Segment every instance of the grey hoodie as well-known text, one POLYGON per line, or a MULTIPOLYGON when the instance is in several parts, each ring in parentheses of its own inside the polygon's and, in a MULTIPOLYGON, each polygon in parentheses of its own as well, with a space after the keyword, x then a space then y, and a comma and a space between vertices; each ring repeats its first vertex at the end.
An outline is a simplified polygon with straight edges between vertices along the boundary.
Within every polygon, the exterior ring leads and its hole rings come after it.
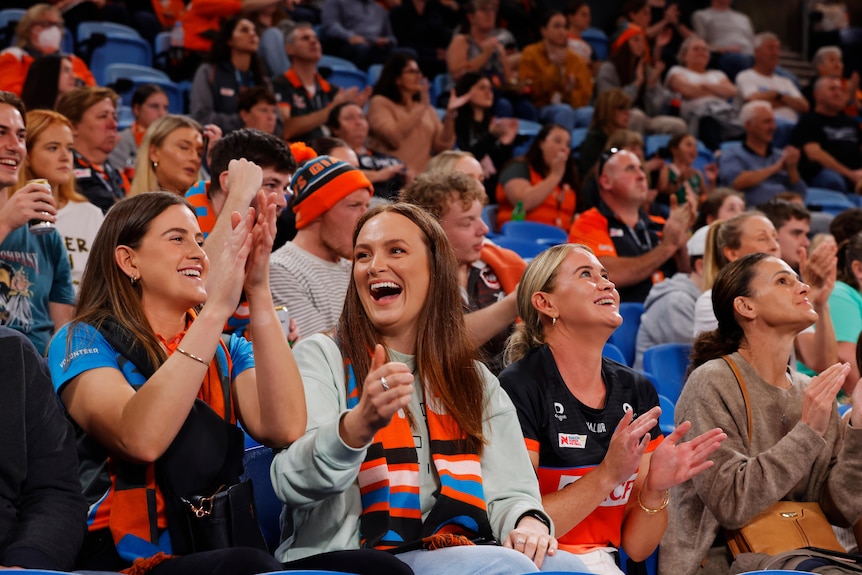
POLYGON ((677 273, 668 280, 655 284, 651 289, 644 303, 645 309, 637 337, 635 362, 633 367, 639 370, 643 369, 643 355, 646 350, 655 345, 666 343, 691 343, 694 321, 695 302, 702 291, 691 280, 688 273, 677 273))

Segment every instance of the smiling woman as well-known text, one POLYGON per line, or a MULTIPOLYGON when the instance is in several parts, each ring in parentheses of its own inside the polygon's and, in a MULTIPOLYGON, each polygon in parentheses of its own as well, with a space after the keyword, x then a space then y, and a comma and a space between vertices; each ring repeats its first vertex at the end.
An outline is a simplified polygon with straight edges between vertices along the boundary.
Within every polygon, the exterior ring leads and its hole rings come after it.
POLYGON ((173 192, 182 195, 186 193, 192 185, 200 179, 200 169, 204 152, 202 126, 189 117, 180 115, 167 115, 153 122, 147 130, 138 152, 134 179, 131 189, 131 195, 160 190, 173 192))
POLYGON ((455 257, 439 224, 424 210, 404 203, 377 207, 361 218, 353 235, 353 274, 335 338, 320 333, 300 341, 295 349, 308 400, 309 425, 305 436, 275 456, 272 473, 277 495, 285 504, 296 531, 277 551, 279 559, 296 558, 333 549, 365 547, 388 550, 420 575, 455 572, 509 575, 548 570, 583 571, 583 564, 571 555, 559 552, 538 498, 538 487, 517 427, 513 406, 491 373, 477 361, 463 321, 455 257), (498 541, 504 546, 471 544, 498 541))

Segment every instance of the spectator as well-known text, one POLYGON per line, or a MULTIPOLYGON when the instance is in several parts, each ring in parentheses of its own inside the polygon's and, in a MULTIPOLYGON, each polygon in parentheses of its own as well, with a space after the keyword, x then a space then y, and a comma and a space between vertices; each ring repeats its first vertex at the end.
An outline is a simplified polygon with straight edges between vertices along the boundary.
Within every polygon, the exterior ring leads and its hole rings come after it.
POLYGON ((569 232, 569 242, 583 243, 593 250, 606 270, 610 279, 617 287, 622 301, 644 302, 652 286, 679 271, 687 271, 689 262, 686 247, 688 232, 695 220, 697 201, 689 190, 685 203, 677 205, 673 200, 670 215, 662 226, 653 221, 642 209, 648 194, 646 175, 639 158, 631 152, 620 151, 609 156, 599 167, 600 204, 582 214, 574 221, 569 232))
POLYGON ((386 548, 420 575, 485 570, 505 575, 539 572, 540 568, 584 571, 583 562, 561 551, 546 555, 557 543, 549 533, 550 523, 539 502, 538 484, 523 447, 511 403, 486 369, 476 362, 461 314, 456 262, 442 229, 426 211, 402 203, 377 207, 361 218, 353 235, 355 261, 345 306, 334 338, 320 333, 298 344, 296 351, 308 392, 310 422, 305 436, 275 456, 272 474, 277 495, 285 501, 285 513, 303 517, 304 526, 290 544, 282 544, 276 555, 281 559, 358 546, 386 548), (359 494, 382 481, 389 484, 393 499, 378 528, 368 515, 375 512, 359 494), (410 486, 416 496, 399 503, 395 485, 410 486), (477 537, 502 542, 503 546, 462 544, 477 537), (415 510, 406 518, 394 520, 398 508, 415 510), (463 489, 482 483, 482 491, 468 496, 463 489), (425 549, 414 546, 426 537, 425 549))
POLYGON ((369 125, 362 107, 351 102, 342 102, 331 109, 327 125, 333 135, 343 140, 356 154, 361 171, 374 186, 374 195, 386 199, 393 199, 404 185, 412 179, 413 173, 407 171, 403 163, 393 156, 376 151, 367 146, 369 125))
POLYGON ((416 61, 408 55, 396 52, 385 64, 368 105, 368 120, 370 128, 370 143, 372 148, 391 155, 402 161, 408 169, 418 174, 423 171, 432 154, 455 146, 455 119, 461 107, 470 99, 467 95, 450 98, 442 122, 430 102, 427 81, 423 76, 416 61))
POLYGON ((499 117, 516 117, 534 121, 538 119, 537 111, 525 94, 524 84, 519 82, 515 75, 515 70, 509 61, 505 48, 498 35, 494 33, 497 16, 498 4, 496 0, 470 0, 466 6, 466 25, 462 27, 461 32, 454 35, 447 49, 447 68, 450 76, 456 83, 466 72, 477 72, 490 79, 495 91, 495 115, 499 117))
POLYGON ((561 11, 549 11, 542 17, 540 29, 543 40, 525 47, 521 55, 519 66, 519 80, 530 86, 529 98, 539 110, 539 118, 542 123, 552 122, 571 130, 581 125, 587 125, 592 111, 584 108, 590 101, 593 89, 592 75, 587 64, 568 48, 565 17, 561 11))
POLYGON ((333 159, 342 161, 357 169, 360 167, 358 157, 352 148, 344 141, 335 137, 322 137, 314 140, 311 144, 312 149, 320 156, 324 155, 331 156, 333 159))
POLYGON ((616 130, 627 129, 630 123, 632 110, 630 97, 622 90, 618 88, 612 88, 600 93, 595 102, 595 108, 589 129, 579 149, 578 169, 581 174, 586 174, 596 165, 606 145, 608 139, 616 130))
POLYGON ((452 37, 452 31, 458 22, 460 7, 454 0, 406 0, 395 6, 389 12, 389 18, 399 46, 414 50, 417 56, 417 61, 425 76, 431 79, 446 72, 446 49, 452 37))
POLYGON ((862 332, 862 233, 857 233, 839 244, 839 250, 845 265, 838 269, 838 280, 829 299, 829 306, 836 339, 838 360, 849 365, 850 369, 847 375, 844 388, 851 394, 860 377, 860 368, 857 362, 857 342, 862 332))
POLYGON ((382 64, 388 59, 396 40, 386 9, 375 2, 366 2, 359 0, 326 0, 323 4, 321 15, 322 40, 328 45, 327 52, 349 60, 365 71, 371 64, 382 64))
POLYGON ((674 66, 669 70, 665 78, 665 85, 671 91, 681 95, 681 117, 688 122, 690 132, 701 140, 712 150, 717 149, 720 142, 740 135, 742 130, 736 125, 737 111, 727 100, 736 95, 736 88, 724 72, 717 70, 707 70, 709 54, 705 40, 693 35, 683 41, 678 58, 680 65, 674 66))
POLYGON ((3 407, 2 421, 5 438, 0 475, 0 499, 3 511, 0 517, 0 564, 16 568, 72 571, 85 531, 86 506, 79 482, 73 430, 60 408, 53 392, 50 376, 41 355, 26 338, 11 329, 0 327, 0 362, 4 367, 3 385, 0 389, 0 403, 3 407))
POLYGON ((679 203, 684 201, 687 189, 691 189, 698 201, 706 196, 715 186, 718 173, 715 164, 707 164, 702 172, 693 165, 698 155, 697 141, 693 136, 684 133, 672 137, 668 144, 668 149, 670 156, 670 163, 665 165, 661 171, 658 182, 659 198, 663 199, 663 203, 669 203, 669 195, 675 194, 679 203))
POLYGON ((243 127, 258 130, 268 134, 275 134, 278 117, 277 102, 275 96, 269 88, 264 86, 256 86, 241 92, 237 102, 237 108, 243 127))
POLYGON ((285 42, 285 34, 290 32, 296 24, 291 18, 298 3, 296 0, 271 0, 270 3, 243 10, 242 14, 252 20, 259 31, 260 41, 258 52, 264 63, 268 77, 280 76, 289 69, 290 63, 284 50, 285 42))
POLYGON ((169 115, 158 119, 150 125, 142 142, 137 160, 136 175, 131 188, 131 195, 160 190, 183 195, 201 178, 200 171, 204 151, 203 136, 203 128, 194 120, 187 116, 169 115))
POLYGON ((493 113, 493 87, 488 79, 475 72, 467 72, 455 83, 455 95, 459 97, 468 94, 470 99, 455 119, 456 146, 460 149, 471 153, 479 162, 482 168, 484 185, 489 197, 493 197, 497 184, 499 172, 512 157, 518 126, 518 120, 513 118, 494 118, 493 113))
POLYGON ((339 103, 348 101, 364 106, 370 92, 370 88, 360 92, 355 88, 341 89, 328 83, 318 72, 317 67, 322 55, 321 47, 316 33, 310 24, 300 23, 285 37, 285 49, 291 61, 292 67, 281 76, 273 79, 273 86, 283 124, 282 137, 288 141, 299 141, 308 142, 324 135, 321 126, 325 123, 332 108, 339 103))
POLYGON ((273 253, 270 259, 270 283, 275 305, 285 305, 303 337, 334 329, 341 311, 349 282, 352 253, 350 240, 355 224, 367 209, 373 188, 361 171, 324 155, 305 163, 294 175, 291 186, 296 196, 291 207, 296 216, 297 236, 273 253))
POLYGON ((543 126, 524 155, 513 159, 501 172, 495 196, 499 205, 497 224, 499 228, 513 217, 515 210, 527 221, 534 221, 566 229, 572 222, 577 201, 575 188, 578 177, 574 161, 570 152, 570 131, 555 124, 550 123, 543 126))
POLYGON ((116 107, 119 101, 119 96, 109 88, 95 87, 81 87, 61 96, 57 106, 57 111, 68 118, 73 124, 73 134, 75 138, 74 160, 73 164, 77 190, 91 202, 105 212, 118 200, 126 196, 130 190, 129 182, 124 173, 111 164, 107 159, 118 142, 116 107))
POLYGON ((844 192, 855 192, 862 181, 862 132, 857 121, 846 116, 843 110, 846 106, 846 95, 842 87, 840 78, 822 77, 817 80, 814 90, 815 104, 814 110, 801 118, 792 134, 791 143, 802 151, 800 166, 800 174, 810 186, 827 188, 844 192))
POLYGON ((761 252, 734 261, 719 274, 713 289, 718 328, 699 337, 694 346, 691 374, 675 407, 675 422, 691 421, 693 434, 719 426, 729 437, 713 456, 714 466, 673 490, 668 512, 668 523, 659 560, 661 573, 694 573, 706 559, 717 573, 729 569, 727 547, 718 535, 722 529, 740 528, 779 500, 831 502, 822 509, 835 524, 858 518, 862 511, 855 493, 862 461, 858 461, 856 425, 862 425, 862 413, 854 412, 847 424, 838 417, 834 401, 849 368, 837 362, 813 379, 786 368, 797 333, 813 324, 818 317, 808 300, 818 299, 784 262, 761 252))
POLYGON ((590 26, 591 22, 591 10, 589 5, 586 0, 570 0, 566 5, 564 12, 566 18, 567 30, 567 39, 569 48, 575 52, 584 63, 592 63, 594 56, 592 48, 581 36, 590 26))
POLYGON ((701 201, 698 211, 698 217, 693 228, 697 230, 705 226, 708 226, 717 220, 727 220, 745 211, 745 203, 744 196, 739 192, 732 188, 726 187, 716 188, 701 201))
POLYGON ((77 291, 95 238, 104 218, 102 211, 75 190, 75 178, 72 167, 74 142, 71 122, 63 116, 50 110, 34 110, 27 113, 26 119, 27 127, 26 141, 27 151, 27 161, 19 171, 17 187, 22 188, 32 179, 44 179, 48 181, 57 207, 56 228, 64 242, 71 270, 71 280, 77 291))
POLYGON ((543 494, 543 502, 560 535, 560 552, 570 551, 583 561, 589 573, 621 573, 615 562, 616 549, 623 549, 634 561, 643 561, 657 548, 663 534, 670 488, 712 465, 707 460, 726 436, 717 428, 691 440, 691 444, 677 445, 691 426, 685 422, 664 439, 658 428, 659 399, 648 379, 625 366, 602 358, 602 348, 622 320, 618 312, 619 296, 598 259, 584 246, 558 245, 536 256, 525 272, 517 307, 522 319, 507 351, 512 363, 501 375, 501 383, 516 407, 524 439, 543 494), (615 449, 619 443, 630 446, 626 449, 615 449))
POLYGON ((790 134, 800 114, 810 111, 808 103, 796 86, 789 78, 776 74, 780 55, 781 42, 776 35, 768 31, 755 36, 754 64, 752 68, 743 71, 738 74, 735 81, 741 100, 747 102, 758 100, 766 101, 772 107, 778 126, 776 138, 779 148, 789 141, 790 134))
POLYGON ((135 119, 130 127, 119 133, 119 141, 109 156, 109 162, 115 167, 123 172, 130 181, 134 179, 137 153, 148 127, 156 120, 169 113, 169 99, 163 89, 155 84, 143 84, 136 89, 131 101, 132 112, 135 119))
POLYGON ((696 11, 692 16, 692 22, 695 33, 706 42, 710 51, 716 54, 716 61, 718 66, 732 81, 740 71, 751 67, 754 48, 754 33, 750 19, 745 14, 731 9, 732 0, 712 0, 709 8, 696 11))
POLYGON ((671 343, 691 343, 694 324, 696 302, 703 290, 703 258, 708 227, 703 227, 696 231, 687 242, 687 249, 690 260, 690 273, 678 272, 668 279, 653 286, 644 302, 644 309, 637 335, 635 358, 633 368, 639 370, 643 370, 643 356, 645 351, 656 345, 671 343))
POLYGON ((816 51, 810 63, 815 67, 816 76, 802 92, 808 101, 811 110, 815 105, 813 90, 817 79, 821 77, 833 77, 840 78, 847 97, 847 106, 844 112, 851 117, 858 116, 860 111, 858 93, 860 80, 858 72, 853 72, 848 79, 844 77, 844 71, 843 54, 841 48, 837 46, 823 46, 816 51))
POLYGON ((216 124, 225 133, 242 127, 237 105, 240 92, 255 86, 269 86, 263 63, 258 55, 259 38, 254 23, 245 18, 233 17, 224 21, 221 25, 209 58, 210 63, 202 64, 195 73, 190 94, 190 115, 202 124, 216 124))
MULTIPOLYGON (((58 8, 46 3, 39 3, 31 5, 15 27, 16 46, 7 48, 0 53, 0 69, 3 73, 0 77, 0 91, 8 91, 21 96, 31 63, 38 57, 59 53, 64 32, 64 23, 62 15, 58 8)), ((95 86, 96 82, 85 62, 73 54, 67 55, 72 64, 74 77, 81 85, 95 86)))
MULTIPOLYGON (((254 574, 279 569, 281 565, 263 550, 238 547, 195 552, 169 529, 169 522, 185 517, 174 515, 181 496, 167 489, 178 482, 174 474, 196 474, 182 485, 213 486, 224 480, 236 482, 242 456, 242 433, 233 426, 240 422, 248 434, 268 446, 286 445, 295 440, 306 422, 301 381, 272 304, 267 281, 267 257, 273 236, 254 231, 251 216, 239 223, 227 241, 225 260, 236 265, 214 265, 210 276, 209 260, 199 244, 202 237, 191 206, 176 194, 158 192, 127 198, 109 211, 94 244, 92 256, 80 290, 77 316, 55 338, 47 356, 54 385, 70 417, 81 428, 80 447, 81 468, 95 473, 84 492, 91 505, 85 551, 79 559, 79 568, 117 571, 132 567, 147 572, 198 574, 254 574), (251 322, 260 332, 253 344, 235 335, 223 342, 220 328, 235 308, 243 284, 250 298, 251 322), (198 431, 193 445, 184 422, 190 417, 202 430, 214 425, 221 435, 204 440, 198 431), (182 454, 194 453, 207 468, 171 463, 182 454), (202 424, 203 410, 216 419, 224 422, 202 424), (134 414, 140 423, 129 426, 128 414, 134 414), (157 459, 160 467, 158 483, 153 479, 157 459), (146 504, 155 497, 165 502, 159 506, 146 504), (190 309, 207 301, 198 315, 190 309), (154 529, 135 527, 152 524, 154 529)), ((256 225, 274 224, 274 208, 268 205, 256 225)))
POLYGON ((22 100, 29 111, 40 109, 54 110, 60 96, 75 89, 77 83, 74 76, 72 62, 68 56, 62 56, 56 53, 37 57, 29 68, 21 96, 22 100))
MULTIPOLYGON (((459 150, 447 150, 436 155, 430 160, 425 173, 429 173, 434 171, 453 172, 459 172, 482 184, 484 176, 482 166, 470 152, 459 150)), ((487 197, 485 201, 487 204, 487 197)))
POLYGON ((780 256, 794 271, 799 272, 802 264, 807 258, 811 242, 809 238, 811 214, 806 208, 794 203, 778 199, 773 199, 756 207, 762 213, 771 221, 777 232, 777 238, 780 249, 780 256))
POLYGON ((516 307, 517 287, 526 264, 516 253, 487 242, 485 238, 488 228, 482 219, 482 209, 487 200, 484 190, 465 173, 437 170, 419 175, 399 196, 399 200, 421 207, 436 217, 448 238, 458 264, 458 280, 469 337, 480 349, 481 356, 492 373, 498 375, 503 368, 503 351, 507 340, 513 329, 517 313, 516 307))
POLYGON ((806 187, 800 176, 799 169, 800 150, 791 144, 782 149, 773 148, 773 139, 776 129, 775 119, 771 105, 767 102, 754 100, 744 105, 740 113, 740 120, 745 128, 745 139, 741 146, 727 147, 718 158, 720 183, 744 192, 748 206, 767 202, 776 195, 787 190, 791 190, 805 197, 806 187))
POLYGON ((646 56, 647 38, 638 26, 630 25, 619 37, 608 61, 601 63, 596 78, 596 89, 599 96, 614 88, 621 88, 633 103, 628 128, 641 133, 663 133, 678 134, 686 131, 686 124, 680 118, 662 115, 668 103, 667 92, 661 84, 661 77, 666 65, 660 60, 654 67, 648 63, 646 56))
POLYGON ((44 352, 52 334, 71 318, 75 297, 71 279, 69 261, 60 236, 56 231, 36 235, 28 230, 28 222, 33 219, 56 222, 56 204, 49 187, 32 182, 17 189, 19 170, 27 158, 25 118, 23 105, 19 98, 8 92, 0 92, 0 221, 0 324, 18 330, 28 337, 40 353, 44 352))

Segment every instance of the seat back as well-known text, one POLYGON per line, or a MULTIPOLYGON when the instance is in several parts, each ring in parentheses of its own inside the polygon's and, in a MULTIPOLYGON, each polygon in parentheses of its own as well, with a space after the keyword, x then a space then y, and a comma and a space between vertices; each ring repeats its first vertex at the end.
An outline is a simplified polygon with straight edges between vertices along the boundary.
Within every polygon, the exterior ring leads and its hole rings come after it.
POLYGON ((622 352, 626 360, 626 365, 632 366, 634 361, 637 335, 644 310, 643 304, 636 302, 624 302, 620 304, 619 312, 623 319, 623 323, 614 331, 609 340, 609 342, 617 346, 622 352))
POLYGON ((79 43, 83 42, 90 38, 93 34, 100 33, 110 37, 127 37, 140 38, 140 34, 133 28, 121 24, 101 21, 87 21, 79 23, 77 31, 77 38, 79 43))
POLYGON ((548 247, 533 240, 515 237, 501 235, 494 238, 493 242, 501 247, 509 249, 515 252, 522 258, 529 261, 548 247))
POLYGON ((606 358, 617 362, 624 365, 626 364, 625 358, 619 348, 614 345, 610 343, 606 343, 603 348, 602 356, 606 358))
POLYGON ((357 66, 352 62, 346 59, 335 56, 323 54, 317 65, 319 68, 324 67, 333 69, 340 68, 358 70, 357 66))
POLYGON ((122 78, 133 80, 146 80, 148 79, 166 81, 170 81, 169 76, 164 72, 155 68, 136 64, 122 63, 114 63, 107 66, 105 72, 105 77, 108 84, 113 83, 122 78))
POLYGON ((269 550, 274 553, 278 546, 281 538, 280 515, 282 508, 282 504, 275 494, 270 477, 270 469, 273 458, 273 453, 272 449, 262 446, 246 449, 243 460, 244 468, 242 479, 250 479, 253 483, 255 504, 258 516, 258 520, 269 550))
POLYGON ((330 75, 326 78, 329 83, 343 89, 354 87, 361 91, 366 86, 367 78, 367 74, 359 70, 346 68, 337 68, 332 68, 330 75))
POLYGON ((607 59, 609 54, 609 41, 607 35, 600 29, 591 27, 581 33, 581 38, 590 45, 597 60, 599 61, 603 61, 607 59))
POLYGON ((650 374, 659 394, 666 397, 675 404, 679 397, 684 383, 685 374, 689 364, 692 346, 686 343, 670 343, 666 344, 660 344, 647 349, 644 354, 643 361, 644 370, 650 374))
POLYGON ((146 41, 138 37, 106 36, 104 44, 91 48, 89 66, 98 85, 106 85, 106 69, 110 64, 119 63, 134 64, 142 66, 151 67, 152 63, 152 50, 146 41))
POLYGON ((526 221, 509 221, 502 224, 501 233, 505 236, 526 239, 538 242, 547 245, 555 245, 567 242, 567 233, 563 230, 557 227, 538 222, 526 221))
POLYGON ((10 8, 0 10, 0 48, 4 48, 12 44, 12 41, 15 34, 15 29, 18 23, 24 15, 26 11, 24 9, 10 8))

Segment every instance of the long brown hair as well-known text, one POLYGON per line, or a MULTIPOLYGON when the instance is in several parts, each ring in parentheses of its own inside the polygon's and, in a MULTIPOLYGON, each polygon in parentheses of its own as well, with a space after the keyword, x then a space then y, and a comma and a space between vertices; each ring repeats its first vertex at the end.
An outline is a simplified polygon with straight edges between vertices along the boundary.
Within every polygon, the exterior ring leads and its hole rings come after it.
MULTIPOLYGON (((484 409, 484 383, 476 361, 477 353, 467 334, 464 322, 457 272, 457 261, 444 231, 431 215, 418 207, 403 203, 376 206, 361 217, 352 236, 354 246, 364 225, 374 218, 384 213, 398 214, 408 219, 422 231, 428 253, 430 276, 427 300, 417 320, 416 363, 417 381, 425 384, 430 393, 441 401, 446 411, 457 423, 464 435, 465 448, 481 452, 485 439, 483 432, 484 409)), ((343 357, 349 358, 352 363, 357 386, 360 392, 371 365, 371 352, 377 343, 382 343, 380 333, 369 319, 363 307, 354 281, 351 276, 343 310, 336 329, 336 338, 343 357)))
MULTIPOLYGON (((139 247, 142 239, 149 230, 152 221, 170 207, 176 205, 186 206, 194 215, 194 208, 181 196, 167 192, 153 192, 126 198, 118 202, 109 210, 92 246, 89 258, 83 274, 73 323, 86 323, 98 329, 110 317, 131 334, 136 344, 142 346, 153 365, 160 366, 167 357, 143 311, 140 284, 132 284, 115 260, 115 249, 122 245, 135 249, 139 247)), ((69 343, 72 337, 72 330, 69 330, 69 343)))

